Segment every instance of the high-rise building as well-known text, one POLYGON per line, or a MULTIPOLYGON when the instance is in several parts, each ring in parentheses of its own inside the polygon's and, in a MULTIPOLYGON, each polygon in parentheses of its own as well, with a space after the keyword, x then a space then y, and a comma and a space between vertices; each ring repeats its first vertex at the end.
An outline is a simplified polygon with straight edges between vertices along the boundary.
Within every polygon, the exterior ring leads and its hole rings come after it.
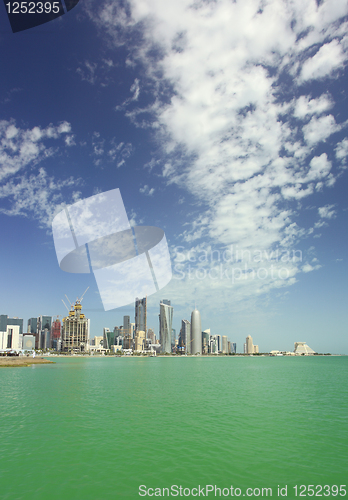
POLYGON ((231 352, 232 354, 236 354, 236 343, 231 343, 231 352))
POLYGON ((254 352, 253 340, 251 336, 249 334, 246 339, 246 354, 253 354, 254 352))
MULTIPOLYGON (((17 350, 22 348, 20 337, 21 339, 20 333, 20 325, 16 325, 6 325, 6 329, 0 332, 0 350, 5 350, 9 349, 13 350, 17 350)), ((2 329, 4 326, 2 324, 2 329)))
POLYGON ((171 351, 172 321, 173 317, 173 308, 169 300, 162 300, 160 303, 159 326, 160 341, 161 347, 162 352, 170 353, 171 351))
POLYGON ((19 327, 19 335, 23 335, 23 319, 16 317, 10 318, 6 315, 0 315, 0 331, 2 332, 6 332, 7 330, 7 326, 11 326, 18 325, 19 327))
POLYGON ((135 337, 135 343, 134 350, 138 352, 143 352, 146 348, 146 336, 144 331, 138 330, 135 337))
POLYGON ((83 352, 87 350, 89 346, 89 338, 90 322, 81 311, 82 307, 80 300, 77 300, 74 306, 71 306, 68 317, 63 318, 62 339, 62 350, 66 352, 76 351, 83 352))
POLYGON ((199 311, 195 308, 191 315, 191 340, 192 344, 191 351, 192 354, 202 354, 202 336, 201 323, 201 319, 199 311))
POLYGON ((51 347, 56 350, 59 350, 61 335, 61 323, 59 319, 57 318, 56 320, 52 322, 51 333, 51 347))
POLYGON ((174 352, 176 344, 176 330, 172 328, 171 339, 171 351, 174 352))
POLYGON ((136 299, 135 306, 135 334, 139 331, 147 331, 147 301, 146 297, 142 299, 136 299))
POLYGON ((182 324, 180 334, 180 338, 179 347, 181 347, 185 349, 186 354, 191 354, 191 323, 187 320, 182 320, 182 324))
POLYGON ((120 327, 115 326, 113 331, 114 335, 114 337, 119 337, 117 336, 125 337, 126 335, 125 331, 123 327, 123 325, 119 326, 120 327))
POLYGON ((220 353, 222 352, 222 339, 221 335, 216 335, 217 347, 217 352, 220 353))
POLYGON ((37 331, 37 317, 28 319, 28 321, 27 332, 33 335, 36 335, 37 331))
POLYGON ((153 329, 149 328, 147 333, 147 337, 150 341, 151 344, 155 344, 156 340, 156 337, 154 332, 153 329))
POLYGON ((228 354, 228 337, 224 335, 222 337, 222 353, 224 354, 228 354))
MULTIPOLYGON (((123 340, 123 345, 125 349, 132 349, 133 347, 133 339, 134 337, 132 329, 131 330, 130 316, 124 316, 123 319, 123 326, 122 331, 119 332, 118 336, 122 336, 123 340)), ((137 303, 136 305, 136 309, 135 310, 137 315, 137 303)))
POLYGON ((214 354, 218 354, 218 342, 217 335, 210 335, 209 344, 209 353, 214 354))
POLYGON ((51 346, 51 336, 52 316, 39 316, 37 319, 37 332, 36 343, 37 349, 49 349, 51 346))
POLYGON ((130 320, 130 316, 124 316, 123 319, 123 330, 125 335, 130 335, 131 331, 130 320))
POLYGON ((210 329, 208 329, 203 332, 202 333, 202 353, 204 354, 208 354, 209 350, 210 333, 210 329))
POLYGON ((103 347, 106 349, 111 349, 111 345, 113 345, 112 339, 111 337, 115 335, 110 331, 110 329, 106 327, 104 327, 103 330, 103 347))

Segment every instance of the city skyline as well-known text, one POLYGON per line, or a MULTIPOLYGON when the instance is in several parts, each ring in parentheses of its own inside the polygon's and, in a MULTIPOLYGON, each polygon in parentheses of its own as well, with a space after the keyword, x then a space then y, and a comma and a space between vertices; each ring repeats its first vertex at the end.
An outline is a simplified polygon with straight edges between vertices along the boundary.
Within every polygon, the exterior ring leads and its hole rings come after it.
POLYGON ((293 349, 293 341, 305 339, 316 352, 348 353, 346 314, 348 270, 347 247, 348 182, 347 7, 345 0, 290 2, 271 0, 267 3, 220 0, 194 3, 183 1, 172 4, 170 9, 157 0, 119 2, 90 0, 81 2, 67 14, 47 24, 13 34, 4 8, 0 18, 1 40, 6 49, 3 54, 3 77, 0 83, 0 211, 2 279, 5 284, 0 293, 1 313, 26 319, 46 314, 63 317, 65 313, 61 300, 65 294, 75 299, 89 286, 82 305, 97 335, 107 325, 121 325, 123 316, 133 316, 134 303, 105 312, 93 274, 65 273, 59 268, 52 233, 52 220, 67 207, 112 189, 120 189, 130 227, 156 226, 165 232, 172 262, 172 281, 147 299, 148 326, 158 331, 158 302, 166 296, 174 306, 173 328, 179 333, 182 318, 189 320, 196 302, 203 325, 242 345, 250 333, 264 349, 293 349))
MULTIPOLYGON (((58 317, 52 322, 52 316, 43 316, 28 319, 28 332, 23 333, 23 318, 11 318, 6 315, 0 315, 0 351, 13 350, 49 350, 64 354, 75 352, 86 354, 101 354, 122 352, 126 355, 144 353, 153 355, 160 354, 208 355, 215 354, 241 354, 237 351, 236 343, 231 341, 226 335, 212 334, 210 327, 202 332, 200 314, 196 307, 191 314, 191 324, 188 320, 182 319, 179 337, 177 339, 175 329, 171 329, 173 314, 173 308, 169 300, 164 299, 160 301, 159 328, 159 339, 151 328, 146 331, 136 328, 136 323, 130 323, 130 316, 123 316, 123 325, 114 327, 113 332, 107 327, 103 327, 103 335, 93 337, 90 333, 90 321, 82 311, 81 300, 77 300, 69 312, 69 316, 63 318, 62 325, 58 317)), ((245 341, 242 354, 249 355, 268 354, 272 356, 329 354, 333 353, 318 353, 308 346, 307 342, 295 341, 293 351, 284 349, 260 350, 258 345, 254 345, 252 336, 248 335, 245 341)), ((139 308, 143 310, 142 324, 146 324, 146 298, 135 300, 135 319, 139 313, 139 308)))
MULTIPOLYGON (((61 341, 62 351, 66 350, 63 338, 65 334, 65 327, 71 316, 81 317, 88 326, 83 340, 84 344, 88 336, 89 343, 95 338, 106 339, 106 348, 110 349, 112 344, 108 339, 114 339, 119 335, 135 340, 138 331, 142 340, 140 345, 144 345, 143 341, 148 337, 146 332, 151 332, 150 337, 154 334, 161 346, 160 352, 168 353, 173 351, 172 335, 176 331, 172 327, 174 309, 169 299, 162 299, 159 304, 159 326, 157 335, 152 327, 147 328, 147 297, 135 299, 134 323, 130 323, 130 315, 123 316, 123 323, 119 327, 115 325, 112 332, 109 327, 103 327, 101 335, 91 330, 90 319, 85 319, 85 314, 81 314, 81 299, 77 299, 75 303, 71 303, 71 308, 68 316, 62 318, 62 324, 57 316, 47 316, 32 317, 28 319, 25 333, 24 319, 0 314, 0 332, 6 332, 6 325, 18 325, 18 335, 23 332, 27 335, 33 332, 37 332, 35 349, 45 349, 50 348, 51 336, 58 338, 56 332, 54 335, 54 326, 59 323, 61 327, 61 341)), ((200 313, 195 304, 190 316, 191 320, 181 319, 181 326, 180 333, 177 339, 177 347, 182 347, 187 354, 208 354, 204 350, 204 346, 211 352, 255 354, 271 352, 292 352, 288 348, 272 349, 265 349, 259 350, 259 346, 253 344, 253 339, 250 334, 246 338, 242 348, 237 352, 235 339, 230 335, 224 335, 220 332, 211 332, 211 328, 203 330, 200 313), (216 343, 216 347, 212 347, 211 342, 216 343), (204 334, 208 335, 205 343, 204 334)), ((298 345, 306 345, 309 353, 318 352, 308 348, 307 342, 294 342, 296 351, 298 345)), ((331 352, 329 348, 321 352, 331 352)), ((124 348, 129 349, 128 342, 124 348)), ((337 353, 332 351, 333 354, 346 354, 344 353, 337 353)))

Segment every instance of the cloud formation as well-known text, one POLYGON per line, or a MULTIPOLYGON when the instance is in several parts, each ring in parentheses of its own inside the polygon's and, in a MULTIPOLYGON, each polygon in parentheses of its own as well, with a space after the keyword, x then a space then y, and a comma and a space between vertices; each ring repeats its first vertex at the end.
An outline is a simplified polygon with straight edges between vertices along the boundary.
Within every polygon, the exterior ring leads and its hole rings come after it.
POLYGON ((70 195, 74 201, 79 198, 80 194, 74 187, 78 186, 80 181, 71 177, 64 180, 57 180, 54 176, 49 177, 43 167, 36 168, 41 162, 57 153, 57 147, 51 146, 51 140, 63 139, 66 146, 74 146, 74 140, 71 131, 71 125, 67 122, 63 122, 55 126, 51 124, 45 128, 36 126, 31 129, 20 129, 14 121, 1 120, 0 127, 0 212, 9 216, 31 216, 37 219, 41 227, 49 227, 54 214, 64 203, 63 191, 70 187, 70 195))
MULTIPOLYGON (((277 246, 292 248, 299 238, 308 236, 315 229, 303 230, 294 221, 296 203, 335 183, 337 160, 343 165, 347 150, 346 139, 342 140, 342 132, 347 128, 332 111, 335 104, 334 96, 307 83, 331 81, 339 78, 348 58, 347 5, 345 0, 328 0, 324 2, 294 0, 244 1, 217 0, 177 1, 169 4, 160 0, 130 0, 123 6, 107 0, 101 4, 95 21, 117 46, 128 44, 130 65, 141 64, 147 73, 144 79, 152 89, 153 101, 144 105, 132 101, 126 114, 136 125, 152 127, 166 161, 161 175, 169 183, 175 183, 189 192, 191 199, 205 209, 182 234, 183 242, 199 246, 204 238, 205 244, 228 245, 232 243, 246 249, 255 248, 269 250, 277 246), (336 160, 332 150, 336 145, 336 160)), ((293 263, 288 283, 293 283, 297 272, 309 270, 310 264, 301 266, 293 263)), ((276 287, 279 280, 271 279, 263 287, 263 291, 276 287)))

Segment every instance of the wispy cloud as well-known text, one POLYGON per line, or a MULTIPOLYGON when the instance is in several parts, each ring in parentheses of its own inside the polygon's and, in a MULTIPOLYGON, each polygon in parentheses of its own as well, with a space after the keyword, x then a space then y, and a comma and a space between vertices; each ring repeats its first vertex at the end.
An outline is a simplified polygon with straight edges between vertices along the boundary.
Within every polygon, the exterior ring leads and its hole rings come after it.
POLYGON ((323 207, 319 207, 318 210, 319 216, 322 218, 330 219, 335 217, 336 215, 336 210, 334 210, 334 205, 327 205, 323 207))
POLYGON ((110 70, 116 66, 112 59, 103 59, 97 62, 86 60, 77 67, 76 72, 80 77, 82 81, 85 81, 92 85, 100 85, 101 87, 105 87, 109 85, 113 80, 110 74, 110 70))
POLYGON ((33 217, 38 220, 42 227, 49 227, 54 213, 63 204, 68 201, 66 195, 66 189, 73 201, 81 195, 75 188, 81 182, 73 177, 63 180, 59 180, 52 176, 48 176, 44 168, 35 169, 41 162, 57 153, 57 147, 51 147, 51 140, 63 139, 66 146, 74 146, 74 141, 69 122, 63 122, 55 126, 51 124, 46 129, 37 126, 30 129, 20 129, 14 121, 8 121, 2 120, 0 126, 0 212, 10 216, 18 216, 33 217))
MULTIPOLYGON (((127 43, 131 60, 146 69, 145 83, 152 88, 153 102, 129 107, 125 114, 138 126, 152 127, 157 137, 163 159, 162 176, 169 183, 175 183, 189 193, 190 199, 205 207, 182 235, 185 243, 225 245, 236 244, 245 249, 255 248, 269 250, 277 246, 289 249, 294 247, 295 242, 313 232, 314 228, 306 231, 294 222, 298 200, 306 200, 312 193, 333 185, 338 174, 332 163, 332 149, 337 144, 336 157, 343 160, 346 154, 346 145, 341 135, 346 126, 333 111, 335 102, 333 95, 309 89, 308 82, 337 79, 348 59, 346 27, 347 6, 345 0, 328 0, 319 4, 314 0, 308 2, 271 0, 267 2, 218 0, 213 2, 200 0, 193 3, 181 0, 169 4, 160 0, 130 0, 125 6, 106 0, 101 5, 95 21, 117 46, 127 43)), ((278 280, 270 278, 259 287, 247 280, 238 289, 238 297, 272 289, 278 280)), ((287 284, 295 283, 295 274, 308 271, 309 267, 295 262, 291 264, 287 284)), ((218 298, 225 294, 223 285, 218 298)))
POLYGON ((143 187, 139 189, 139 192, 148 196, 152 196, 154 194, 155 190, 155 188, 149 188, 149 186, 148 185, 144 185, 143 187))
POLYGON ((124 165, 133 152, 133 147, 131 143, 118 142, 115 137, 108 140, 102 137, 99 132, 94 132, 92 136, 92 149, 93 147, 92 155, 94 158, 93 162, 97 166, 104 166, 111 163, 116 164, 117 169, 118 168, 124 165))
POLYGON ((58 212, 68 203, 72 203, 80 199, 81 193, 75 189, 81 182, 81 180, 71 177, 65 180, 58 180, 52 176, 48 176, 44 168, 40 168, 37 174, 26 175, 22 175, 10 180, 4 184, 0 186, 0 212, 9 216, 17 216, 32 217, 36 219, 42 228, 50 228, 53 217, 58 212))
POLYGON ((47 140, 54 139, 58 139, 62 136, 66 136, 71 130, 71 125, 67 122, 63 122, 56 126, 50 125, 43 129, 37 126, 30 129, 21 129, 17 127, 15 121, 10 121, 2 120, 0 123, 0 181, 3 181, 29 165, 35 165, 44 159, 54 154, 54 147, 46 145, 47 140))

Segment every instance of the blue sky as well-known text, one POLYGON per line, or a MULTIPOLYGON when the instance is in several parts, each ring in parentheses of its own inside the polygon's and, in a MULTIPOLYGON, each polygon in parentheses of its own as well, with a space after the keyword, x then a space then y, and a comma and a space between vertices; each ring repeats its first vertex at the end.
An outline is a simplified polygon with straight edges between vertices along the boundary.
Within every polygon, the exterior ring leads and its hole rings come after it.
POLYGON ((172 257, 173 279, 164 289, 149 298, 148 324, 158 333, 159 300, 170 299, 174 308, 174 326, 178 333, 182 319, 189 319, 195 304, 202 314, 202 328, 227 336, 236 343, 240 352, 249 333, 261 350, 292 349, 295 341, 305 341, 317 352, 348 353, 347 328, 347 195, 348 113, 347 90, 348 28, 347 4, 344 0, 308 1, 281 1, 179 0, 171 3, 160 0, 83 0, 67 14, 46 24, 13 35, 3 6, 0 18, 0 32, 2 77, 0 82, 1 140, 0 167, 1 287, 0 295, 1 313, 24 318, 46 314, 64 316, 66 311, 61 301, 66 293, 72 301, 90 286, 83 303, 86 315, 91 318, 91 336, 100 335, 104 326, 111 328, 122 323, 123 314, 134 316, 134 304, 104 313, 93 275, 66 274, 58 267, 51 230, 52 218, 66 205, 109 189, 119 188, 132 225, 156 225, 165 231, 172 257))

